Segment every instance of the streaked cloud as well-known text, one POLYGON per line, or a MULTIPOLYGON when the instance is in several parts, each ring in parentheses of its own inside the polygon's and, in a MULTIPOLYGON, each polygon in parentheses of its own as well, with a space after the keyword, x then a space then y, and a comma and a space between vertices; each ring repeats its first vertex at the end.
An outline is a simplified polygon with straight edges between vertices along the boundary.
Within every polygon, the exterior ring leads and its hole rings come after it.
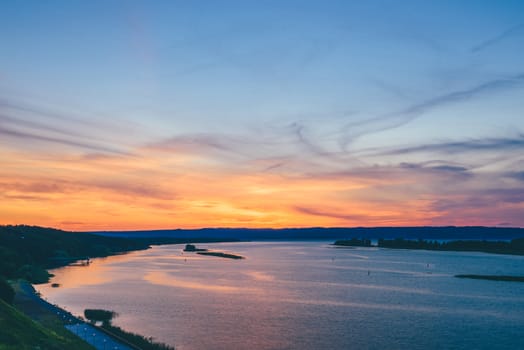
POLYGON ((64 146, 85 151, 108 153, 126 155, 126 145, 117 145, 114 141, 117 134, 109 130, 119 130, 120 126, 107 122, 93 120, 93 118, 83 118, 75 117, 73 113, 69 116, 54 112, 48 108, 21 103, 8 102, 4 98, 0 103, 0 135, 3 135, 4 142, 9 142, 13 148, 30 146, 36 144, 53 144, 57 146, 64 146))
POLYGON ((467 152, 491 152, 514 151, 519 151, 524 149, 524 135, 518 135, 520 136, 509 138, 488 138, 484 139, 437 143, 433 144, 417 145, 409 147, 387 150, 381 153, 389 155, 407 154, 412 153, 423 152, 442 153, 453 154, 467 152))
POLYGON ((313 208, 310 208, 298 206, 294 208, 299 212, 309 215, 326 217, 331 218, 340 219, 351 222, 355 225, 360 222, 368 221, 371 219, 378 224, 381 223, 381 220, 388 219, 390 220, 394 217, 384 217, 376 216, 371 213, 367 215, 349 214, 344 214, 340 209, 335 212, 330 212, 313 208))
POLYGON ((515 36, 520 35, 524 35, 524 25, 522 22, 521 24, 511 27, 492 37, 486 40, 479 43, 471 48, 470 51, 473 53, 477 53, 487 49, 498 44, 498 43, 515 36))
POLYGON ((520 88, 524 88, 524 73, 519 73, 511 76, 490 80, 472 87, 443 94, 409 106, 399 111, 356 122, 351 122, 347 124, 342 128, 339 143, 344 150, 348 150, 348 145, 356 139, 365 135, 380 132, 386 130, 397 128, 410 122, 424 114, 430 111, 450 104, 454 104, 468 100, 472 98, 479 98, 491 94, 510 89, 520 88))

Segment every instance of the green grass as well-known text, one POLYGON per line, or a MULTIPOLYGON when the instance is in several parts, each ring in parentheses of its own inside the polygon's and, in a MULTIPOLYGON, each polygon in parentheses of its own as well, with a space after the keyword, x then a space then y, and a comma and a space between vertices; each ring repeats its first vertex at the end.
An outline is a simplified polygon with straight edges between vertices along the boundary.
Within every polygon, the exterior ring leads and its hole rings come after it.
POLYGON ((54 350, 66 350, 70 349, 87 350, 92 350, 93 348, 82 340, 66 330, 59 324, 52 321, 46 322, 45 326, 32 320, 13 307, 0 300, 0 350, 23 350, 27 349, 54 350))

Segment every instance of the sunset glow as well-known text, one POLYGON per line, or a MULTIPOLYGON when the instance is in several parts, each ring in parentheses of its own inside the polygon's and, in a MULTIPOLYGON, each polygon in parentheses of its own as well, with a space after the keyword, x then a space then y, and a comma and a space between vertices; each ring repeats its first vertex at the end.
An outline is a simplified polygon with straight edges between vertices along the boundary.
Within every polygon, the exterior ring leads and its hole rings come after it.
POLYGON ((218 227, 274 227, 459 225, 524 226, 524 67, 520 52, 524 37, 524 9, 520 3, 501 7, 495 2, 478 2, 475 6, 442 1, 434 4, 374 5, 339 3, 289 3, 271 7, 265 2, 245 2, 211 7, 205 11, 185 2, 65 2, 33 3, 34 11, 27 11, 27 2, 13 2, 0 11, 0 38, 4 52, 0 57, 0 224, 31 224, 78 231, 218 227), (386 6, 389 10, 376 12, 374 6, 386 6))

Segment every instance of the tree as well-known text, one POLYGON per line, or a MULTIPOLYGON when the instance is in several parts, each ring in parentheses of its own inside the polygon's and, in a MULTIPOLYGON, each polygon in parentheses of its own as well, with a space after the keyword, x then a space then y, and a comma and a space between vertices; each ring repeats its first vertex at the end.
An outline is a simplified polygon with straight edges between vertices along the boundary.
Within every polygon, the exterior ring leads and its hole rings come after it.
POLYGON ((118 315, 116 312, 107 310, 99 309, 85 309, 84 311, 84 315, 86 319, 93 323, 100 322, 104 324, 110 324, 112 319, 118 315))

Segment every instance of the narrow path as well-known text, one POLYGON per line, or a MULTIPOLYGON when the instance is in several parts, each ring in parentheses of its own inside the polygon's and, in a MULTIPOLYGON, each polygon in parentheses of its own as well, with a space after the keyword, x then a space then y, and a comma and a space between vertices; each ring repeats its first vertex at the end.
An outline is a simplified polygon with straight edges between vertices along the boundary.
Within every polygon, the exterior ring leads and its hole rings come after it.
POLYGON ((135 350, 125 345, 108 335, 96 328, 84 322, 75 324, 65 325, 65 328, 75 334, 94 347, 98 350, 135 350))
POLYGON ((69 312, 57 306, 50 303, 38 296, 35 290, 31 284, 25 281, 19 281, 16 290, 15 303, 17 307, 34 320, 39 320, 46 317, 53 317, 60 321, 68 331, 73 333, 94 347, 98 350, 135 350, 139 348, 126 345, 121 341, 102 330, 77 318, 69 312))

